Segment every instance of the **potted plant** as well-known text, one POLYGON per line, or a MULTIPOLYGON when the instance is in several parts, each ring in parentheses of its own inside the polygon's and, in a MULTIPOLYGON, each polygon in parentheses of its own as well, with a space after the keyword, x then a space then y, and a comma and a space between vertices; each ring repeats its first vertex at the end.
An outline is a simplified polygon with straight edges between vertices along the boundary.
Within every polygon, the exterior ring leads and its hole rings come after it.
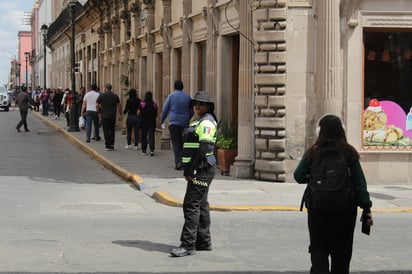
POLYGON ((228 175, 230 171, 230 167, 234 162, 237 155, 237 127, 235 123, 230 123, 228 119, 222 119, 218 125, 218 130, 216 143, 217 151, 217 158, 220 169, 222 175, 228 175))

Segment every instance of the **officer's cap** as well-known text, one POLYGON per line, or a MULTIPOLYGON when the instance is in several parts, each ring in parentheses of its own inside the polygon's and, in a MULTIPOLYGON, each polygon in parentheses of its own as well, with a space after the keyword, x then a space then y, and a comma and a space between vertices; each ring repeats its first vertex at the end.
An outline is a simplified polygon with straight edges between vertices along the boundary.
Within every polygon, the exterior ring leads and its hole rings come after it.
POLYGON ((213 104, 213 101, 212 101, 207 93, 203 91, 199 91, 201 92, 197 92, 192 100, 192 103, 197 102, 204 102, 208 103, 213 104))

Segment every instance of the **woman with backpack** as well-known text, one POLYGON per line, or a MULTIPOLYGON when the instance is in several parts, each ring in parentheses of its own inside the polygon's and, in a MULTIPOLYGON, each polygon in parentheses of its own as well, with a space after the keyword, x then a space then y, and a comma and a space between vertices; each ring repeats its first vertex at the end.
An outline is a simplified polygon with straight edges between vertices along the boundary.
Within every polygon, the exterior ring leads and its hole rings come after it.
POLYGON ((142 138, 141 142, 142 146, 142 155, 146 155, 147 151, 147 147, 148 143, 147 140, 148 138, 150 151, 150 156, 154 156, 155 144, 155 136, 156 120, 158 113, 158 108, 157 104, 153 100, 153 96, 151 91, 147 91, 145 94, 144 101, 140 102, 140 107, 139 114, 141 118, 141 130, 142 138))
POLYGON ((294 177, 297 182, 308 184, 304 198, 308 213, 308 223, 310 242, 309 250, 312 265, 309 273, 349 273, 350 263, 352 253, 354 230, 356 222, 358 205, 364 210, 360 221, 365 221, 365 225, 369 227, 373 225, 373 221, 370 209, 372 205, 368 191, 364 174, 359 161, 359 153, 347 141, 344 128, 340 118, 334 115, 328 114, 319 119, 317 130, 317 138, 312 146, 305 152, 294 173, 294 177), (342 170, 338 170, 338 165, 333 166, 334 163, 339 163, 343 158, 342 170), (323 168, 326 175, 324 177, 319 170, 323 168), (327 164, 321 161, 329 157, 327 164), (331 267, 329 271, 329 255, 331 259, 331 267), (330 158, 335 155, 336 159, 330 158))

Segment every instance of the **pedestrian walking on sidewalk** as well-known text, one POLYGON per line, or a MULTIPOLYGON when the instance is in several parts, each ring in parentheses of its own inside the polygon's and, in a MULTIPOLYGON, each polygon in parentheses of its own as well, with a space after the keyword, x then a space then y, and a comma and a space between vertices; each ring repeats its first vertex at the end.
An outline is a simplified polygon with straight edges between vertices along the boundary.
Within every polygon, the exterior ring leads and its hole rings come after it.
POLYGON ((182 80, 176 80, 174 84, 174 91, 167 97, 162 109, 162 113, 160 123, 164 129, 164 123, 167 117, 169 117, 169 131, 174 153, 175 169, 180 171, 181 167, 181 154, 183 146, 182 134, 184 129, 188 126, 190 120, 193 115, 193 110, 190 104, 191 100, 190 95, 183 91, 184 86, 182 80))
POLYGON ((150 156, 154 156, 155 144, 155 139, 156 119, 158 115, 158 108, 157 103, 153 101, 153 96, 151 91, 146 91, 144 99, 140 104, 139 114, 141 118, 142 144, 142 154, 146 154, 148 143, 150 150, 150 156))
POLYGON ((90 142, 91 135, 92 129, 92 124, 94 128, 94 135, 93 139, 99 142, 101 138, 100 136, 99 116, 97 111, 96 104, 97 98, 99 97, 100 93, 96 91, 97 87, 96 83, 91 85, 91 90, 84 95, 81 111, 80 115, 86 117, 86 142, 90 142))
POLYGON ((212 247, 210 229, 210 215, 208 199, 208 194, 210 185, 215 176, 216 170, 216 160, 213 152, 216 140, 217 120, 214 114, 214 104, 206 92, 197 92, 192 102, 196 118, 184 132, 184 147, 182 153, 182 161, 184 172, 184 176, 187 182, 187 187, 183 203, 184 223, 180 238, 181 242, 180 247, 172 249, 170 253, 175 257, 181 257, 195 254, 196 250, 212 251, 212 247))
MULTIPOLYGON (((344 128, 340 118, 334 115, 329 114, 324 116, 319 120, 317 129, 318 135, 313 145, 305 152, 294 173, 295 180, 299 183, 307 183, 308 187, 305 196, 305 203, 308 210, 308 223, 310 243, 309 250, 312 264, 310 273, 349 273, 350 263, 352 252, 354 231, 357 215, 357 206, 363 208, 362 220, 366 221, 367 226, 371 226, 373 222, 370 209, 372 205, 368 191, 364 174, 359 161, 359 153, 347 141, 344 128), (343 172, 334 177, 330 176, 326 179, 315 175, 316 170, 321 170, 323 165, 318 165, 322 158, 333 157, 327 162, 332 162, 335 158, 340 159, 343 172), (336 183, 333 191, 325 192, 318 190, 322 185, 330 184, 343 178, 342 191, 336 192, 336 183), (333 197, 329 199, 326 193, 333 193, 333 197), (331 259, 331 267, 329 271, 329 255, 331 259), (322 201, 327 201, 325 205, 321 206, 322 201), (331 153, 336 156, 326 156, 331 153)), ((328 170, 327 174, 331 174, 340 167, 328 170)))
POLYGON ((42 115, 44 116, 48 116, 49 114, 49 108, 50 96, 47 90, 48 89, 43 89, 42 93, 40 95, 40 100, 42 107, 42 115))
POLYGON ((114 150, 115 135, 116 119, 116 112, 120 113, 119 114, 119 120, 121 120, 123 116, 119 96, 112 91, 112 86, 109 82, 105 86, 105 91, 101 94, 99 96, 96 101, 97 111, 100 111, 101 117, 101 122, 103 130, 105 142, 105 149, 111 151, 109 150, 114 150))
POLYGON ((62 111, 62 107, 61 102, 63 98, 63 93, 61 87, 60 87, 56 89, 55 94, 53 98, 53 104, 54 108, 55 120, 58 120, 60 117, 62 111))
POLYGON ((139 111, 141 101, 137 94, 136 89, 131 88, 128 93, 129 97, 126 102, 123 112, 124 115, 127 114, 126 124, 127 136, 127 143, 125 147, 127 149, 131 149, 131 144, 132 132, 134 136, 134 145, 136 150, 138 149, 139 137, 139 131, 141 122, 141 118, 138 114, 138 109, 139 111))
POLYGON ((28 111, 31 107, 30 103, 31 99, 27 92, 27 88, 26 87, 22 87, 20 92, 17 96, 15 100, 15 103, 19 108, 21 118, 19 122, 16 127, 16 129, 19 133, 21 131, 20 128, 23 124, 25 131, 25 132, 29 132, 28 126, 27 123, 27 119, 28 111))

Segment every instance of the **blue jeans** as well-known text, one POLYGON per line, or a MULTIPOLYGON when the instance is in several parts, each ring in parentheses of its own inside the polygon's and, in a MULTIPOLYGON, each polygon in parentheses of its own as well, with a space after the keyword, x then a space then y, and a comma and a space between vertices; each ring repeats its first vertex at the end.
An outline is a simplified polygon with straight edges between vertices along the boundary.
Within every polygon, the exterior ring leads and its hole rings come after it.
POLYGON ((126 122, 127 132, 127 144, 130 145, 131 145, 131 139, 132 131, 133 129, 134 137, 134 145, 138 147, 139 137, 140 117, 136 115, 131 115, 129 114, 126 122))
POLYGON ((176 165, 181 163, 181 154, 183 147, 183 140, 182 136, 184 128, 185 127, 174 125, 169 125, 170 138, 171 138, 173 149, 174 154, 175 162, 176 165))
POLYGON ((48 116, 49 106, 48 101, 44 101, 43 103, 42 101, 42 115, 44 116, 48 116))
POLYGON ((94 137, 97 138, 99 137, 99 121, 98 112, 96 111, 86 111, 86 133, 87 139, 90 139, 91 135, 92 128, 92 124, 93 122, 94 130, 94 137))

